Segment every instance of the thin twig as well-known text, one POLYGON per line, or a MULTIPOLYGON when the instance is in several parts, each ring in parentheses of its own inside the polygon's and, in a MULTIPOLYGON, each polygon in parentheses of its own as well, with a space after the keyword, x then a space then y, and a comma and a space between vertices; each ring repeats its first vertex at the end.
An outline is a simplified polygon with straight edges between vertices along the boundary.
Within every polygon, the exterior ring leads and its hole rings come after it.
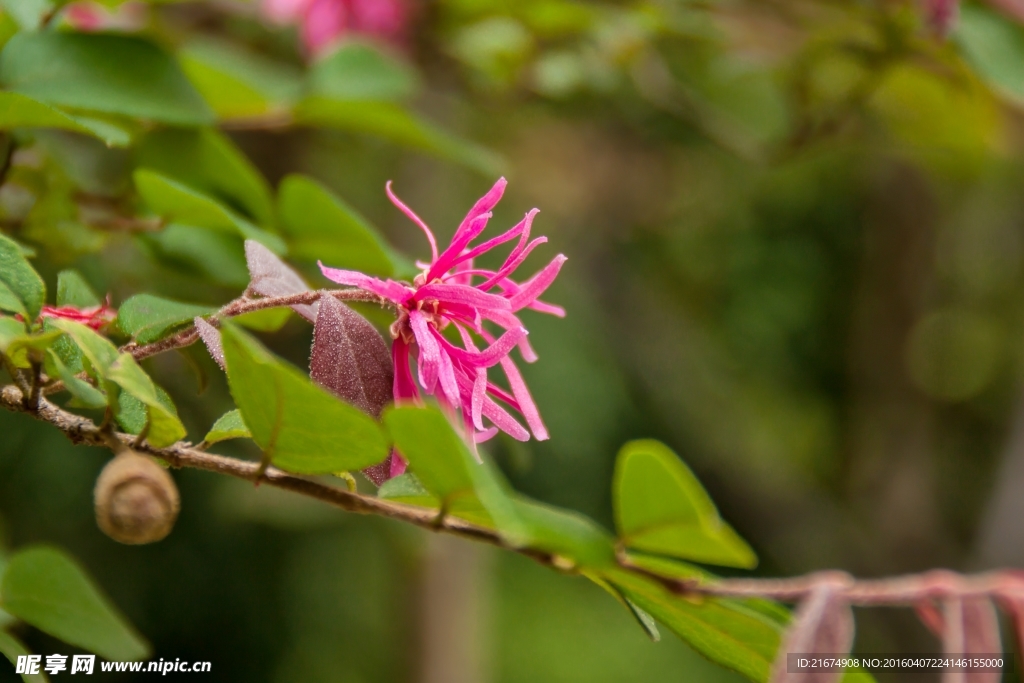
MULTIPOLYGON (((227 304, 216 313, 205 318, 209 322, 215 326, 223 319, 261 310, 298 305, 309 305, 319 300, 321 296, 330 295, 340 300, 367 302, 386 305, 390 303, 375 294, 356 289, 322 290, 309 291, 291 295, 275 297, 249 298, 244 296, 227 304)), ((132 342, 121 347, 120 351, 130 353, 137 361, 164 352, 188 346, 198 341, 199 335, 194 324, 169 337, 150 344, 142 345, 132 342)))
MULTIPOLYGON (((19 387, 8 385, 0 389, 0 405, 11 411, 29 413, 59 429, 74 443, 108 447, 116 453, 131 448, 161 458, 175 468, 193 468, 226 475, 250 482, 258 478, 262 483, 325 502, 348 512, 377 515, 409 523, 427 530, 446 533, 486 543, 520 553, 558 571, 573 571, 560 556, 546 551, 509 544, 496 530, 478 526, 429 508, 412 506, 358 493, 313 479, 290 474, 270 465, 261 473, 261 463, 236 459, 204 452, 182 441, 166 448, 156 448, 147 443, 137 443, 134 435, 113 432, 109 421, 99 427, 87 418, 66 411, 40 397, 37 410, 30 410, 19 387)), ((617 554, 617 563, 622 568, 657 582, 671 592, 681 595, 700 595, 734 598, 763 598, 793 603, 800 602, 823 584, 829 584, 835 593, 848 603, 861 606, 884 605, 908 606, 949 596, 966 597, 986 596, 1006 601, 1024 601, 1024 571, 1000 570, 966 576, 947 570, 935 570, 919 574, 877 579, 857 579, 843 571, 825 571, 792 578, 756 579, 682 578, 664 575, 634 563, 624 551, 617 554)))

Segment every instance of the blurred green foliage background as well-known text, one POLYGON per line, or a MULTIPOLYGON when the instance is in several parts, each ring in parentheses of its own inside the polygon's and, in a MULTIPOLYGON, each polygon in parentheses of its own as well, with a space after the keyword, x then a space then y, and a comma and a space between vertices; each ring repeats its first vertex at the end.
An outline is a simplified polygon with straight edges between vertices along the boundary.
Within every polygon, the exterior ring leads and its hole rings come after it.
MULTIPOLYGON (((294 171, 319 179, 382 230, 395 247, 414 258, 426 255, 421 235, 383 195, 386 180, 445 238, 499 172, 511 181, 493 222, 509 226, 533 205, 543 210, 534 226, 571 259, 547 298, 569 310, 564 321, 535 314, 526 320, 541 361, 523 370, 553 437, 542 443, 498 439, 489 447, 518 490, 611 524, 610 483, 614 453, 630 437, 662 438, 694 468, 727 519, 758 550, 762 575, 787 575, 833 566, 871 577, 941 566, 965 569, 1024 564, 1021 489, 1024 479, 1024 193, 1024 28, 991 6, 965 3, 948 36, 936 35, 926 21, 928 6, 889 0, 661 0, 590 2, 555 0, 410 0, 408 36, 398 50, 420 75, 415 110, 479 147, 440 148, 335 125, 294 126, 246 108, 241 94, 224 89, 214 107, 230 137, 274 186, 294 171)), ((707 681, 739 679, 705 662, 672 636, 651 644, 620 607, 583 579, 559 576, 524 560, 195 471, 177 472, 183 515, 168 540, 142 548, 121 547, 98 532, 92 517, 91 487, 108 453, 70 446, 59 433, 22 415, 0 414, 0 513, 9 546, 52 541, 75 554, 165 659, 211 660, 218 682, 707 681)), ((52 289, 57 270, 73 265, 116 304, 141 290, 210 305, 235 297, 247 279, 200 245, 194 254, 164 233, 151 235, 82 216, 119 202, 140 155, 183 162, 201 185, 204 168, 175 142, 123 151, 71 133, 50 132, 19 152, 0 195, 5 231, 41 251, 36 263, 52 289), (32 204, 31 191, 50 187, 50 202, 32 204)), ((272 63, 279 96, 306 66, 293 31, 269 27, 245 3, 213 2, 146 6, 144 29, 172 46, 200 91, 210 55, 238 45, 272 63)), ((152 359, 147 367, 174 397, 195 442, 230 404, 223 376, 204 352, 152 359)), ((938 646, 908 611, 860 612, 857 649, 864 652, 928 652, 938 646)), ((311 328, 296 318, 264 341, 299 366, 307 365, 311 328)), ((70 648, 32 632, 22 634, 36 652, 68 652, 70 648)), ((0 664, 0 681, 16 679, 0 664)))

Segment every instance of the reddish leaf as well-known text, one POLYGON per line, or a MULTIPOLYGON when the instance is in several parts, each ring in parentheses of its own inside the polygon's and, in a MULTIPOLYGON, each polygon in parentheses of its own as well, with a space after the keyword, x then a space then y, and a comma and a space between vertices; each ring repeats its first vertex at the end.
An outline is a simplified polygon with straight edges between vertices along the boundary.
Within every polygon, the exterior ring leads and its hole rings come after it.
MULTIPOLYGON (((326 296, 321 300, 314 328, 314 339, 310 363, 310 375, 313 380, 344 400, 375 417, 379 417, 384 407, 393 400, 393 364, 390 351, 384 340, 374 327, 361 316, 333 297, 326 296)), ((383 462, 363 471, 377 486, 390 477, 392 455, 383 462)))
POLYGON ((341 398, 374 417, 379 417, 382 410, 393 398, 393 366, 390 351, 384 340, 374 327, 360 315, 333 297, 325 296, 321 301, 320 309, 315 321, 314 336, 310 364, 310 375, 313 380, 341 398))
POLYGON ((214 327, 201 317, 194 318, 194 324, 199 335, 213 358, 223 370, 225 366, 224 356, 220 336, 219 330, 214 327))
MULTIPOLYGON (((944 652, 949 655, 969 655, 996 654, 1001 652, 1001 642, 998 618, 991 600, 985 597, 950 597, 943 602, 943 617, 944 627, 942 636, 944 652)), ((1001 678, 1001 673, 995 672, 946 671, 942 678, 942 683, 997 683, 1001 678)))
POLYGON ((793 653, 812 655, 833 655, 842 657, 849 653, 853 643, 855 627, 852 610, 838 592, 835 584, 823 584, 816 587, 798 607, 790 627, 778 652, 770 679, 772 683, 834 683, 843 676, 843 671, 789 673, 788 668, 788 654, 793 653))
MULTIPOLYGON (((258 293, 269 297, 286 296, 309 291, 308 287, 301 277, 277 256, 263 245, 252 240, 246 240, 245 245, 246 259, 251 279, 249 288, 258 293)), ((306 305, 296 305, 291 307, 294 311, 312 322, 316 320, 318 303, 306 305)))

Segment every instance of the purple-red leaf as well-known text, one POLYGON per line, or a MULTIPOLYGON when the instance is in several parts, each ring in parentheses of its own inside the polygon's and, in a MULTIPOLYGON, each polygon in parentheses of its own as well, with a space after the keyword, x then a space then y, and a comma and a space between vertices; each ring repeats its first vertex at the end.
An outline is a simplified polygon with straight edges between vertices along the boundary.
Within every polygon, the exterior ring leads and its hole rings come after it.
MULTIPOLYGON (((368 321, 332 296, 324 296, 321 300, 314 328, 314 339, 310 363, 310 375, 313 380, 339 397, 378 419, 385 406, 393 400, 393 363, 390 351, 383 338, 368 321)), ((395 456, 389 456, 384 462, 366 469, 364 473, 378 486, 390 477, 391 459, 395 456)))
POLYGON ((788 655, 792 653, 804 655, 831 655, 842 657, 849 653, 853 643, 855 626, 852 610, 840 594, 835 584, 823 583, 815 588, 799 606, 776 657, 771 678, 771 683, 833 683, 842 677, 843 671, 838 669, 833 671, 791 673, 788 669, 788 655))
POLYGON ((199 335, 206 346, 210 354, 222 370, 226 368, 219 330, 214 327, 201 317, 194 318, 194 324, 199 335))
MULTIPOLYGON (((310 289, 299 275, 287 265, 276 255, 260 243, 248 239, 245 243, 246 258, 251 280, 249 289, 268 297, 288 296, 305 292, 310 289)), ((312 322, 316 320, 318 304, 300 304, 291 307, 294 311, 312 322)))
MULTIPOLYGON (((969 597, 963 598, 954 596, 943 600, 943 632, 942 636, 944 652, 948 655, 970 656, 975 655, 994 655, 1001 652, 1001 642, 998 618, 992 601, 986 597, 969 597)), ((947 670, 942 677, 942 683, 998 683, 1002 673, 986 671, 967 671, 947 670)))
POLYGON ((339 397, 375 417, 379 417, 385 405, 393 400, 393 365, 390 351, 384 340, 374 327, 360 315, 333 297, 326 296, 321 299, 320 309, 315 322, 310 368, 310 375, 313 380, 339 397))

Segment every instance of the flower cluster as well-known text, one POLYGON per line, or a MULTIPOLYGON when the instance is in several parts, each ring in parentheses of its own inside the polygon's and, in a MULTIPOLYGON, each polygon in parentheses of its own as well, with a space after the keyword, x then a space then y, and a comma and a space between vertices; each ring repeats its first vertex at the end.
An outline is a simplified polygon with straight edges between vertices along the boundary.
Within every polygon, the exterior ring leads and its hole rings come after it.
MULTIPOLYGON (((548 240, 544 236, 529 240, 536 208, 508 231, 473 247, 473 243, 483 232, 507 184, 503 177, 474 205, 456 231, 450 245, 440 254, 436 239, 426 223, 394 195, 389 183, 386 190, 391 201, 424 232, 431 247, 431 263, 416 263, 422 270, 411 284, 375 278, 358 272, 332 268, 319 264, 324 275, 332 281, 372 292, 394 304, 400 313, 391 328, 394 369, 394 396, 397 403, 420 401, 422 391, 433 396, 451 415, 459 414, 474 442, 482 442, 502 430, 518 440, 547 439, 548 435, 537 408, 510 353, 516 347, 527 363, 537 358, 527 339, 527 331, 516 314, 526 308, 563 317, 564 309, 538 299, 556 278, 567 257, 560 254, 526 282, 514 282, 512 275, 534 249, 548 240), (473 259, 511 240, 519 240, 497 271, 475 267, 473 259), (506 390, 489 381, 487 369, 500 365, 510 388, 506 390), (521 425, 499 402, 522 415, 529 429, 521 425), (505 330, 498 337, 487 325, 505 330), (450 327, 456 334, 444 334, 450 327), (415 361, 415 376, 410 366, 415 361)), ((392 466, 392 477, 405 468, 401 463, 392 466)))
POLYGON ((316 56, 324 53, 342 37, 348 35, 363 35, 382 39, 391 42, 400 42, 406 29, 409 13, 403 0, 264 0, 262 7, 264 15, 273 22, 281 24, 299 23, 301 40, 310 54, 316 56))

